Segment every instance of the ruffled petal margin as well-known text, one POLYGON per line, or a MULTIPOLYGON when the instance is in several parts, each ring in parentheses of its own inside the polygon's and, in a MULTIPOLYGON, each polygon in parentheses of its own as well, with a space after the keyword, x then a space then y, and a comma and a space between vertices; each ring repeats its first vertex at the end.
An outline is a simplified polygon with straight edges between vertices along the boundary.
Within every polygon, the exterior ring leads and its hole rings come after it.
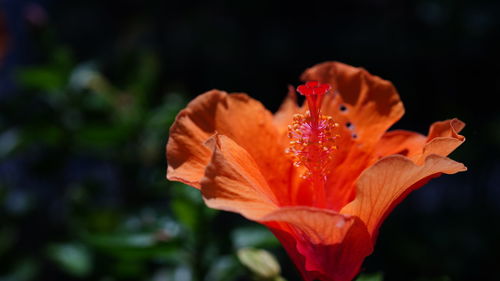
POLYGON ((458 133, 465 127, 465 123, 455 118, 453 119, 436 122, 431 125, 427 139, 427 142, 423 150, 421 157, 417 161, 419 164, 423 162, 428 155, 436 154, 442 156, 447 156, 465 141, 465 137, 458 133))
POLYGON ((207 165, 213 152, 203 144, 215 133, 226 135, 251 154, 266 179, 269 183, 284 182, 279 176, 285 173, 279 169, 289 169, 288 159, 284 155, 284 145, 277 142, 279 134, 277 129, 273 122, 273 116, 261 103, 243 94, 228 94, 222 91, 212 90, 197 97, 180 112, 171 128, 167 148, 167 179, 179 181, 200 189, 200 181, 203 176, 207 165))
POLYGON ((325 62, 307 69, 300 78, 304 81, 314 80, 332 85, 335 95, 329 94, 325 96, 322 109, 323 114, 332 116, 343 126, 348 126, 355 136, 358 143, 368 146, 375 144, 382 136, 395 122, 401 118, 404 113, 404 107, 395 88, 391 82, 371 74, 364 69, 351 66, 338 62, 325 62))
POLYGON ((356 198, 342 209, 340 213, 359 217, 365 224, 373 240, 376 239, 378 228, 386 217, 398 203, 402 200, 412 191, 418 188, 428 181, 430 178, 439 176, 441 173, 452 174, 466 170, 465 166, 446 157, 432 154, 426 157, 425 161, 422 165, 418 165, 406 157, 399 155, 393 155, 383 158, 362 173, 356 183, 357 191, 356 198))
POLYGON ((442 156, 447 156, 465 141, 465 137, 458 133, 465 127, 465 123, 456 118, 447 120, 439 121, 432 124, 429 130, 428 137, 414 132, 402 130, 396 130, 385 133, 375 148, 374 154, 379 158, 393 154, 399 154, 408 157, 418 164, 422 164, 427 156, 434 154, 442 156))
POLYGON ((214 133, 215 128, 214 115, 216 109, 222 98, 226 95, 224 92, 214 90, 199 96, 189 103, 186 108, 180 111, 170 129, 166 150, 167 164, 167 179, 174 181, 179 181, 196 188, 200 188, 200 180, 203 175, 211 155, 211 151, 202 144, 214 133))

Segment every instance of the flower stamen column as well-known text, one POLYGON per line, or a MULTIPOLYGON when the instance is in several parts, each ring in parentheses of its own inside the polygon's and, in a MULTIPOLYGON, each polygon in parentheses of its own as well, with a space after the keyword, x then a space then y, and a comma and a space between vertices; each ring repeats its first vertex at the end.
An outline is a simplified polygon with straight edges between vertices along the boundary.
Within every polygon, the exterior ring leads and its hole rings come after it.
POLYGON ((326 116, 321 114, 321 106, 324 96, 330 91, 331 86, 327 84, 321 84, 315 81, 311 81, 298 87, 297 90, 300 94, 305 96, 309 110, 304 114, 295 114, 291 125, 288 126, 288 136, 290 140, 290 146, 286 152, 293 157, 294 166, 307 168, 301 178, 311 181, 314 197, 313 201, 315 206, 321 208, 326 207, 326 177, 328 173, 328 167, 333 157, 333 153, 337 148, 334 140, 339 136, 334 133, 338 125, 331 116, 326 116))

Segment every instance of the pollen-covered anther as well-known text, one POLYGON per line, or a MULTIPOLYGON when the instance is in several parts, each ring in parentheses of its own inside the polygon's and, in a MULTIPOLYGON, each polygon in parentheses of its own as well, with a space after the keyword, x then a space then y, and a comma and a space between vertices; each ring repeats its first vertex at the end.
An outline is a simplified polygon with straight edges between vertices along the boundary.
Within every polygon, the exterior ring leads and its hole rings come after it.
POLYGON ((299 167, 304 166, 307 170, 302 177, 307 178, 314 174, 323 176, 327 174, 327 170, 328 164, 333 160, 333 153, 337 148, 335 141, 338 136, 335 131, 339 125, 329 116, 319 115, 315 121, 308 111, 304 114, 296 114, 293 118, 292 124, 288 126, 288 134, 290 147, 287 149, 287 153, 291 156, 295 167, 299 167))

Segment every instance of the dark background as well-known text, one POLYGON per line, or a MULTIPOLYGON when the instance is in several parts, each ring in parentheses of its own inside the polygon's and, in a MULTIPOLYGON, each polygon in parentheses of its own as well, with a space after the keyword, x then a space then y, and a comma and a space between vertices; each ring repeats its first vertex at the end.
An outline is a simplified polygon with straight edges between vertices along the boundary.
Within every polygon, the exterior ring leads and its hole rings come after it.
POLYGON ((298 276, 284 252, 266 230, 236 215, 208 210, 192 190, 164 180, 165 163, 164 149, 169 127, 176 113, 193 97, 213 88, 247 93, 275 112, 286 93, 288 84, 297 86, 300 73, 306 68, 323 61, 334 60, 361 67, 396 84, 407 113, 395 127, 426 133, 431 122, 457 117, 468 124, 463 133, 468 139, 451 157, 470 168, 467 172, 434 180, 424 188, 411 194, 390 216, 382 228, 374 254, 365 261, 363 268, 366 278, 381 276, 386 280, 497 280, 500 263, 500 161, 500 116, 496 100, 500 92, 500 1, 305 1, 298 4, 274 1, 197 1, 0 0, 0 280, 243 280, 247 272, 235 256, 236 249, 245 246, 264 248, 276 255, 288 280, 298 280, 298 276))

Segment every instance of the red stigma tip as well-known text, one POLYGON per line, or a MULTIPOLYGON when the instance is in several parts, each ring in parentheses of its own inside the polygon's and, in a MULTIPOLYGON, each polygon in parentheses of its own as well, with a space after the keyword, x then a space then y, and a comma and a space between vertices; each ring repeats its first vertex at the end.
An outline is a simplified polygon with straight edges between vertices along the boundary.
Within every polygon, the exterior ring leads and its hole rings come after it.
POLYGON ((309 81, 304 84, 297 87, 297 91, 302 95, 307 96, 314 95, 321 96, 327 93, 331 88, 332 87, 328 84, 324 84, 320 83, 317 81, 309 81))
POLYGON ((297 87, 297 90, 300 94, 305 96, 306 98, 310 113, 314 123, 316 123, 319 117, 320 113, 321 104, 324 96, 332 87, 328 84, 323 84, 317 81, 309 81, 304 84, 297 87))

